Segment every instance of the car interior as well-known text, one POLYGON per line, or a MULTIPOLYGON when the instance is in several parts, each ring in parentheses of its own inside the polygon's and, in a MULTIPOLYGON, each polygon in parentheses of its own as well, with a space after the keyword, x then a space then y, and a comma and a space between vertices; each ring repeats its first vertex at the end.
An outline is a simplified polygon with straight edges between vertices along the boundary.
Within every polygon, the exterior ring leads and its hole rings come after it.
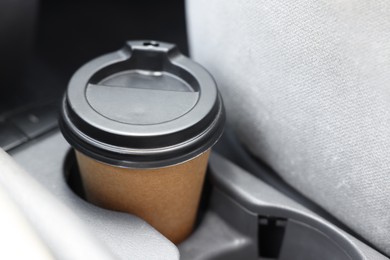
POLYGON ((343 260, 390 259, 390 149, 390 4, 386 1, 341 0, 337 1, 179 0, 166 1, 84 0, 0 0, 0 78, 2 82, 0 100, 0 222, 1 259, 183 259, 343 260), (177 231, 188 217, 191 223, 182 236, 177 231), (189 120, 198 116, 199 122, 189 120))

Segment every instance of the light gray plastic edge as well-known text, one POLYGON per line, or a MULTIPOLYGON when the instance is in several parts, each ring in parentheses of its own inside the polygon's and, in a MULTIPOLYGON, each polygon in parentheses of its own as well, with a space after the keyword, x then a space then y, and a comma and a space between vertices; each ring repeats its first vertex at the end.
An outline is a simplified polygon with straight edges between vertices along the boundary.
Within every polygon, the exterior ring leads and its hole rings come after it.
MULTIPOLYGON (((32 178, 29 174, 22 170, 12 158, 0 148, 0 189, 20 213, 20 219, 16 218, 15 220, 20 230, 13 233, 2 230, 0 238, 7 250, 0 250, 0 257, 3 259, 15 259, 12 257, 21 257, 17 252, 13 253, 12 249, 19 248, 21 251, 27 249, 27 252, 44 252, 42 255, 34 257, 49 257, 47 259, 56 259, 63 260, 72 259, 77 260, 86 259, 109 260, 117 259, 101 241, 97 240, 85 227, 76 215, 54 197, 43 187, 32 178), (31 228, 33 236, 29 237, 27 241, 23 239, 19 239, 19 235, 27 235, 26 226, 23 225, 25 219, 27 226, 31 228), (41 244, 44 251, 33 247, 41 244), (18 245, 13 244, 14 241, 19 241, 18 245), (24 233, 19 233, 21 229, 24 233)), ((1 215, 11 213, 8 209, 2 202, 1 215)), ((10 223, 1 223, 5 225, 10 225, 10 223)), ((6 222, 6 217, 1 219, 6 222)))
MULTIPOLYGON (((219 155, 213 153, 210 160, 210 177, 213 189, 210 198, 209 207, 200 224, 192 236, 184 242, 178 246, 182 259, 271 259, 269 258, 259 258, 258 245, 258 216, 268 216, 284 218, 288 220, 279 259, 355 259, 389 259, 282 194, 260 180, 219 155)), ((12 155, 17 162, 76 214, 93 234, 121 259, 179 259, 179 252, 177 247, 141 219, 128 214, 101 209, 86 202, 73 193, 66 184, 63 167, 65 158, 70 148, 59 132, 53 134, 14 151, 12 155)))
POLYGON ((259 216, 282 218, 287 220, 285 232, 278 259, 282 260, 315 259, 322 260, 351 259, 355 260, 364 259, 389 259, 322 218, 278 192, 268 185, 224 158, 213 152, 210 159, 210 174, 212 184, 214 188, 211 196, 210 209, 199 228, 189 239, 179 246, 183 259, 277 259, 275 258, 261 258, 259 254, 258 235, 259 216))
POLYGON ((77 196, 68 186, 65 179, 64 170, 64 162, 70 147, 58 131, 48 137, 31 143, 26 147, 14 151, 12 155, 16 162, 17 162, 40 183, 77 215, 93 235, 104 244, 119 259, 168 259, 170 260, 179 259, 179 252, 176 246, 148 224, 144 221, 137 217, 132 215, 103 209, 88 203, 77 196))

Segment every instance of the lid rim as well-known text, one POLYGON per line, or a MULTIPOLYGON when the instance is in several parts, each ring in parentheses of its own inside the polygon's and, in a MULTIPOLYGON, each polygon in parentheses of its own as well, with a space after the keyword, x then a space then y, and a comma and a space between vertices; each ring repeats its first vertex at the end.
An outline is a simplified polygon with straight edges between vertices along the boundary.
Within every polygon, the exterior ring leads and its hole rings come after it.
MULTIPOLYGON (((63 99, 60 120, 60 128, 65 138, 75 149, 92 158, 105 163, 121 167, 148 168, 157 168, 177 164, 193 158, 211 148, 219 139, 222 134, 225 120, 225 112, 222 99, 217 89, 214 79, 203 67, 187 58, 178 51, 175 45, 159 42, 160 49, 156 51, 165 55, 156 56, 155 50, 144 47, 142 41, 132 41, 119 51, 102 56, 89 62, 83 66, 73 75, 63 99), (87 89, 92 79, 96 80, 96 74, 105 69, 103 74, 109 77, 108 71, 113 75, 125 67, 123 63, 131 59, 133 51, 136 51, 135 67, 139 63, 142 69, 149 62, 160 62, 149 57, 163 57, 163 62, 168 62, 169 72, 177 70, 175 76, 186 82, 199 93, 197 103, 188 111, 177 111, 183 114, 176 119, 166 122, 147 125, 118 122, 95 111, 87 99, 87 89), (115 67, 118 62, 123 65, 115 67), (184 75, 179 73, 185 71, 184 75), (106 69, 108 65, 111 69, 106 69)), ((103 110, 106 102, 117 96, 109 95, 109 99, 100 99, 103 110)), ((158 67, 158 63, 151 66, 158 67)), ((125 93, 134 94, 130 91, 125 93)), ((130 113, 134 113, 131 108, 130 113)), ((165 86, 163 82, 161 86, 165 86)))
MULTIPOLYGON (((66 140, 70 143, 72 147, 93 159, 114 166, 132 168, 156 168, 165 167, 182 163, 195 157, 213 147, 218 141, 223 133, 224 129, 225 115, 223 106, 221 106, 221 111, 219 117, 216 119, 212 129, 203 133, 204 137, 208 134, 212 136, 201 138, 199 142, 194 141, 192 146, 183 146, 178 149, 170 150, 166 153, 160 153, 163 155, 160 159, 154 154, 131 153, 125 154, 117 153, 112 151, 97 147, 80 139, 78 135, 73 132, 64 118, 67 118, 62 115, 59 121, 60 128, 66 140)), ((143 150, 137 149, 138 153, 143 150)))

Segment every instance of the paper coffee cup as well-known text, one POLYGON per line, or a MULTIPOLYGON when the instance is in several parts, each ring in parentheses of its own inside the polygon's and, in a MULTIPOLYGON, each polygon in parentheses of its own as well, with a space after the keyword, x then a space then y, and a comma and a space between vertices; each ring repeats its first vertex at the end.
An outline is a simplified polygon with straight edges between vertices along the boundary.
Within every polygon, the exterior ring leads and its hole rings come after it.
POLYGON ((116 52, 102 56, 86 64, 75 73, 70 82, 65 96, 61 112, 60 126, 64 136, 75 149, 81 177, 87 200, 95 205, 112 210, 127 212, 141 217, 173 242, 180 243, 192 232, 207 165, 208 156, 212 147, 222 134, 225 117, 222 101, 214 81, 206 70, 180 53, 174 45, 158 42, 133 41, 127 43, 124 48, 116 52))
POLYGON ((121 168, 101 163, 78 152, 76 154, 82 179, 86 192, 86 198, 91 202, 104 208, 122 211, 134 214, 144 219, 173 242, 178 243, 184 240, 191 232, 195 219, 201 193, 201 189, 204 179, 209 153, 208 151, 184 163, 168 167, 152 169, 139 169, 121 168))

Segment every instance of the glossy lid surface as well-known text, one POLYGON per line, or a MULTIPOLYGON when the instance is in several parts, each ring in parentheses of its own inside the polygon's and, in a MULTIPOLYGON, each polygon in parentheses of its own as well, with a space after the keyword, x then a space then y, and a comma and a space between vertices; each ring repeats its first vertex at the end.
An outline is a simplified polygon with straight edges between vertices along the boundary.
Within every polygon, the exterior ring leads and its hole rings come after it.
POLYGON ((120 50, 100 57, 84 65, 72 76, 63 103, 60 124, 63 134, 72 146, 89 156, 103 162, 120 166, 145 168, 166 166, 186 161, 208 149, 217 141, 222 133, 225 118, 223 105, 214 80, 206 70, 180 53, 175 45, 159 42, 132 41, 126 43, 125 47, 120 50))

